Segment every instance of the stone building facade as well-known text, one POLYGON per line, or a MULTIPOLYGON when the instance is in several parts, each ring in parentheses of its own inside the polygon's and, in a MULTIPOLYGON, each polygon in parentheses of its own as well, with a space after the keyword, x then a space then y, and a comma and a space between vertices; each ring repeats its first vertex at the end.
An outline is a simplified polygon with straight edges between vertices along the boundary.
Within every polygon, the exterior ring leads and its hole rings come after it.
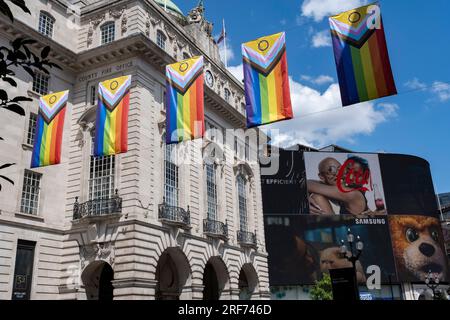
POLYGON ((23 103, 27 115, 23 117, 1 110, 0 162, 16 164, 0 172, 14 181, 14 186, 3 181, 0 193, 0 299, 270 299, 263 221, 259 166, 257 160, 257 141, 245 133, 245 106, 243 85, 225 69, 219 57, 219 51, 211 35, 212 25, 205 20, 201 4, 186 16, 170 1, 138 0, 37 0, 26 3, 32 14, 28 15, 13 6, 16 19, 14 23, 0 16, 0 43, 6 46, 13 38, 24 37, 37 40, 33 47, 37 52, 47 45, 52 47, 50 59, 63 69, 52 69, 49 77, 41 73, 33 79, 19 69, 17 73, 18 90, 7 90, 12 95, 28 95, 34 101, 23 103), (164 144, 165 124, 165 65, 196 55, 205 56, 205 111, 207 134, 205 138, 170 147, 164 144), (132 82, 128 131, 129 152, 115 156, 94 158, 91 151, 95 120, 97 82, 123 75, 132 75, 132 82), (34 128, 40 94, 70 90, 64 130, 61 165, 30 169, 31 152, 34 135, 34 128), (230 135, 228 129, 239 129, 237 135, 230 135))

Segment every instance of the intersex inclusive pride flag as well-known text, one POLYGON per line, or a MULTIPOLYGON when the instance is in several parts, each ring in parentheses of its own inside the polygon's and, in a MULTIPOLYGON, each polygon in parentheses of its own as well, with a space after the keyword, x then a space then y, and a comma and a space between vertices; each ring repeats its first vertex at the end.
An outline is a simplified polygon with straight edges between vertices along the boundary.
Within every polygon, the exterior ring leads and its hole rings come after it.
POLYGON ((40 167, 57 164, 60 164, 61 154, 61 147, 63 134, 66 106, 68 99, 69 91, 61 91, 63 92, 54 93, 41 97, 39 101, 39 110, 36 125, 36 130, 31 163, 31 168, 40 167))
POLYGON ((361 102, 397 94, 390 63, 379 5, 375 4, 365 6, 342 13, 329 18, 332 39, 339 82, 343 107, 361 102))
POLYGON ((166 104, 167 108, 166 123, 166 143, 170 144, 203 137, 204 133, 204 82, 203 69, 204 61, 202 56, 188 59, 166 66, 166 104))
POLYGON ((98 94, 98 104, 96 116, 96 127, 94 153, 95 157, 118 154, 127 152, 128 148, 128 120, 131 80, 131 76, 123 76, 99 83, 98 94))
POLYGON ((285 41, 285 33, 283 32, 245 43, 242 46, 246 100, 247 122, 247 128, 293 118, 293 115, 290 94, 285 41))

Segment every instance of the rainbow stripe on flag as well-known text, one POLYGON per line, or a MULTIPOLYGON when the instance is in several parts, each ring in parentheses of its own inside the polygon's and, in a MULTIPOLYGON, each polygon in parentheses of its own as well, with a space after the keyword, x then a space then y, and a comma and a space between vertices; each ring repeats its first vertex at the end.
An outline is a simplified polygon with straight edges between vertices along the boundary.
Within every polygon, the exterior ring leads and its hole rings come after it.
POLYGON ((380 10, 378 3, 376 3, 355 9, 333 16, 329 18, 332 39, 343 106, 346 106, 383 97, 397 94, 397 90, 395 84, 391 68, 380 10))
POLYGON ((202 56, 188 59, 166 66, 166 130, 166 143, 171 144, 203 137, 205 129, 204 126, 204 82, 203 69, 204 61, 202 56))
POLYGON ((290 92, 286 53, 285 33, 283 32, 245 43, 242 46, 246 98, 247 126, 248 128, 293 118, 290 92))
POLYGON ((118 154, 127 152, 128 148, 128 120, 131 80, 131 76, 123 76, 99 83, 98 94, 98 104, 96 116, 96 128, 94 152, 94 156, 102 156, 118 154))
POLYGON ((61 159, 61 146, 62 142, 65 116, 66 106, 68 99, 69 91, 61 91, 63 92, 54 93, 41 97, 39 101, 39 111, 36 126, 36 132, 33 149, 31 163, 31 168, 40 167, 59 164, 61 159))

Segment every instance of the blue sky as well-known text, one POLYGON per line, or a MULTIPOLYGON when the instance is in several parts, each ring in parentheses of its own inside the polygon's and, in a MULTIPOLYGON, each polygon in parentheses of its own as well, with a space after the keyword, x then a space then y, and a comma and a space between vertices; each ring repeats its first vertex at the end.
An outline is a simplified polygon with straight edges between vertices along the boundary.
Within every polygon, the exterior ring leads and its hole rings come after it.
MULTIPOLYGON (((286 30, 288 63, 291 80, 291 94, 294 106, 295 119, 278 123, 269 127, 279 129, 281 133, 279 140, 280 144, 305 143, 319 147, 334 143, 355 151, 401 153, 410 154, 425 158, 430 162, 436 190, 440 193, 450 191, 450 38, 448 34, 448 13, 450 6, 449 0, 410 0, 406 1, 390 0, 380 1, 390 58, 399 95, 376 100, 341 109, 335 109, 341 105, 332 48, 329 41, 327 16, 367 3, 363 0, 238 0, 219 1, 205 0, 206 18, 215 24, 214 35, 220 34, 223 17, 225 20, 228 34, 230 71, 238 77, 242 77, 240 45, 244 42, 266 35, 286 30)), ((198 0, 174 1, 186 13, 197 4, 198 0)))

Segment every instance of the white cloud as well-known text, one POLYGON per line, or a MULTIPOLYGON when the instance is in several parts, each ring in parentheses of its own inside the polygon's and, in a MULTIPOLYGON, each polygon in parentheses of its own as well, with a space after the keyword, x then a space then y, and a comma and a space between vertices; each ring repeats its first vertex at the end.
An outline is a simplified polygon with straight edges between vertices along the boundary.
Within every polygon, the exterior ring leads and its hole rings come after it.
POLYGON ((407 81, 404 85, 408 88, 414 90, 422 90, 426 89, 427 85, 419 80, 418 78, 414 78, 411 80, 407 81))
MULTIPOLYGON (((446 102, 450 100, 450 84, 445 82, 435 81, 430 85, 420 81, 418 78, 414 78, 408 81, 404 85, 408 88, 412 90, 422 91, 426 91, 434 95, 439 102, 446 102)), ((430 102, 434 100, 436 99, 429 99, 430 102)))
POLYGON ((234 60, 235 55, 231 45, 230 44, 229 40, 227 38, 227 47, 225 52, 225 47, 223 43, 223 41, 219 46, 219 51, 222 62, 226 63, 225 62, 225 58, 226 56, 227 63, 228 65, 233 58, 234 60))
POLYGON ((290 81, 294 118, 288 121, 279 122, 268 126, 271 129, 279 129, 282 135, 274 140, 280 140, 283 146, 288 146, 297 143, 316 146, 317 147, 332 144, 341 141, 354 142, 355 137, 362 134, 367 135, 373 133, 378 125, 396 116, 397 105, 393 104, 380 104, 377 106, 372 102, 367 102, 352 106, 342 108, 338 83, 333 83, 322 93, 318 91, 294 81, 291 79, 290 81))
MULTIPOLYGON (((397 105, 384 103, 376 105, 372 102, 367 102, 352 106, 342 108, 339 87, 337 83, 333 83, 323 92, 319 91, 295 81, 291 77, 290 82, 291 96, 294 115, 293 119, 272 124, 264 127, 266 130, 275 129, 279 130, 279 135, 271 134, 273 142, 285 147, 298 143, 305 145, 317 147, 345 141, 352 143, 358 135, 369 135, 374 132, 377 126, 396 116, 397 105)), ((239 78, 242 77, 242 65, 229 67, 229 71, 239 78)))
POLYGON ((314 77, 306 75, 301 75, 301 79, 308 82, 318 85, 321 85, 334 82, 334 80, 332 77, 325 75, 319 75, 318 77, 314 77))
POLYGON ((317 32, 312 38, 312 47, 316 48, 323 47, 330 47, 332 46, 330 32, 329 30, 322 30, 324 31, 317 32))
POLYGON ((307 17, 312 18, 317 22, 319 22, 325 17, 337 14, 355 8, 360 7, 368 2, 365 0, 316 0, 304 0, 304 1, 301 7, 302 15, 307 17))
POLYGON ((243 64, 236 66, 230 66, 229 65, 228 70, 237 80, 241 81, 244 79, 243 68, 243 64))
POLYGON ((282 19, 281 21, 280 19, 280 23, 283 27, 284 26, 287 24, 287 20, 286 19, 282 19))
POLYGON ((440 102, 445 102, 450 100, 450 84, 438 81, 435 81, 430 91, 437 95, 438 98, 440 102))

